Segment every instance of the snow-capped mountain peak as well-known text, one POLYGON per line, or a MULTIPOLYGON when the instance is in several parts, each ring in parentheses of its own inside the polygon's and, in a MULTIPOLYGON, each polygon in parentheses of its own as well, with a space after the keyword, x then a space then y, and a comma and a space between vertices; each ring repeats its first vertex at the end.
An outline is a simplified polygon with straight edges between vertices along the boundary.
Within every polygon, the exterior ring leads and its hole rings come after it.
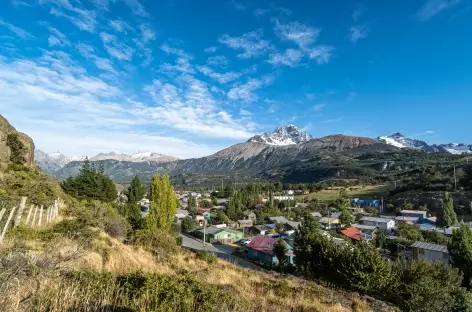
POLYGON ((248 142, 255 142, 262 143, 270 145, 291 145, 303 143, 307 142, 312 139, 312 136, 302 131, 294 125, 288 125, 286 126, 278 127, 274 132, 270 133, 266 133, 259 135, 254 136, 249 139, 248 142))
POLYGON ((430 145, 424 141, 410 138, 406 137, 400 133, 395 133, 389 136, 382 136, 378 137, 378 141, 390 145, 400 148, 407 148, 425 151, 426 152, 446 152, 457 155, 464 154, 472 154, 472 145, 460 144, 455 143, 441 144, 436 144, 430 145))

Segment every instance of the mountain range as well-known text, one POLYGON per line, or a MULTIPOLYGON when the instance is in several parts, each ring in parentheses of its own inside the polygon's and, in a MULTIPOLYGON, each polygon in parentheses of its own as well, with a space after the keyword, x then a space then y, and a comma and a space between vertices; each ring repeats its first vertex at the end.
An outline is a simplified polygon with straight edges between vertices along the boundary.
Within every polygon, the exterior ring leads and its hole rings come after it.
MULTIPOLYGON (((376 154, 381 153, 394 153, 411 150, 423 151, 431 153, 436 152, 455 154, 472 153, 470 145, 458 144, 429 145, 425 142, 408 138, 398 133, 388 136, 381 136, 376 139, 342 135, 332 135, 321 138, 315 138, 292 125, 277 128, 273 133, 266 133, 252 137, 247 142, 234 145, 209 156, 199 158, 182 160, 169 156, 148 152, 142 152, 130 155, 111 152, 99 154, 88 159, 103 163, 106 173, 116 181, 124 182, 129 181, 137 174, 145 180, 149 180, 153 173, 167 173, 173 176, 186 176, 194 174, 207 175, 227 175, 238 174, 242 176, 284 179, 288 181, 297 181, 301 179, 312 181, 337 177, 341 178, 357 174, 375 175, 373 171, 381 171, 392 166, 392 161, 379 160, 376 154), (372 160, 364 155, 374 155, 372 160)), ((43 169, 62 179, 78 174, 82 164, 83 157, 74 157, 68 158, 58 153, 47 154, 36 150, 36 161, 43 169)))

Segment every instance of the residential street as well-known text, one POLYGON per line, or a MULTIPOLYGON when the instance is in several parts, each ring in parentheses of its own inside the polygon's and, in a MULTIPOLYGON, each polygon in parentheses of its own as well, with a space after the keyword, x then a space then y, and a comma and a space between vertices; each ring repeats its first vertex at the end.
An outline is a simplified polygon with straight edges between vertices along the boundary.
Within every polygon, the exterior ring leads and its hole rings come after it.
POLYGON ((218 257, 241 267, 249 269, 259 271, 263 271, 260 267, 242 259, 231 255, 233 250, 233 246, 227 245, 215 245, 207 243, 205 246, 201 241, 182 234, 179 235, 183 239, 182 243, 182 247, 195 250, 205 250, 213 253, 218 257))

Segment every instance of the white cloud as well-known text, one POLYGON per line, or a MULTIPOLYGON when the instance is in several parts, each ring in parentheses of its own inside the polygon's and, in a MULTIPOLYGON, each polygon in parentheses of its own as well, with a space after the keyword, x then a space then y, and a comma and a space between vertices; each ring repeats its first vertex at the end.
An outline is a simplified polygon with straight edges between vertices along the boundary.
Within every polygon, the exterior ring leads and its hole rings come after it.
POLYGON ((240 110, 240 115, 245 116, 252 116, 253 114, 247 110, 241 109, 240 110))
POLYGON ((131 9, 133 14, 139 16, 144 17, 148 17, 149 15, 149 14, 145 9, 143 5, 141 4, 139 0, 123 0, 126 5, 131 9))
POLYGON ((47 27, 51 34, 48 39, 48 42, 50 46, 56 46, 54 45, 61 46, 70 46, 71 44, 66 35, 61 32, 57 29, 51 26, 47 26, 47 27))
POLYGON ((264 102, 265 103, 269 105, 267 112, 269 113, 273 113, 277 111, 279 103, 280 102, 268 99, 265 99, 264 102))
POLYGON ((204 50, 204 52, 209 53, 213 53, 217 51, 217 47, 213 46, 211 47, 209 47, 204 50))
POLYGON ((229 63, 228 59, 224 56, 220 55, 216 56, 213 56, 208 58, 207 60, 207 64, 209 65, 221 67, 224 68, 225 66, 226 68, 229 63))
POLYGON ((19 0, 13 0, 12 3, 13 6, 19 7, 23 6, 26 7, 30 7, 33 6, 29 3, 25 1, 19 0))
POLYGON ((320 111, 327 105, 323 104, 317 104, 313 106, 313 109, 316 111, 320 111))
POLYGON ((89 32, 94 32, 97 24, 95 11, 91 10, 88 10, 73 6, 68 0, 40 0, 40 3, 49 3, 55 6, 51 7, 50 13, 59 17, 63 17, 67 19, 75 25, 81 30, 89 32), (67 14, 62 10, 67 10, 71 15, 67 14))
POLYGON ((352 26, 349 30, 349 37, 351 41, 351 42, 355 43, 359 40, 367 37, 368 31, 368 30, 367 26, 363 25, 355 25, 357 26, 352 26))
POLYGON ((303 53, 301 51, 294 49, 288 49, 283 53, 277 53, 271 54, 269 59, 268 62, 273 65, 285 65, 291 67, 295 67, 299 65, 303 57, 303 53))
POLYGON ((261 39, 263 35, 262 28, 251 32, 246 33, 241 36, 236 37, 232 37, 227 34, 225 34, 218 39, 220 43, 224 44, 233 49, 238 50, 243 50, 244 52, 237 55, 239 58, 246 59, 260 56, 265 54, 275 49, 274 48, 269 41, 261 39))
POLYGON ((127 23, 119 19, 114 19, 116 20, 110 20, 109 22, 109 26, 113 28, 115 30, 119 32, 134 31, 134 28, 127 23))
POLYGON ((271 83, 273 78, 269 76, 266 76, 261 79, 255 79, 253 78, 246 82, 246 83, 235 86, 230 89, 227 94, 228 98, 232 100, 240 100, 246 103, 253 102, 258 100, 258 96, 254 92, 259 89, 263 86, 271 83))
MULTIPOLYGON (((241 121, 220 108, 220 104, 211 95, 206 84, 188 75, 182 75, 176 84, 155 82, 147 89, 155 101, 152 105, 136 102, 130 99, 136 96, 132 94, 124 94, 121 89, 95 77, 87 75, 87 71, 72 60, 67 53, 59 52, 46 52, 41 58, 28 60, 0 58, 0 103, 11 103, 2 107, 2 112, 15 126, 31 135, 35 141, 37 148, 52 151, 59 149, 69 155, 92 155, 103 151, 133 152, 144 149, 185 158, 202 156, 214 152, 216 148, 196 144, 180 138, 165 136, 157 125, 188 132, 195 136, 230 138, 246 138, 251 135, 241 121)), ((86 55, 94 52, 90 46, 83 44, 77 48, 86 55)))
POLYGON ((0 19, 0 26, 4 26, 5 27, 15 34, 15 35, 24 40, 33 39, 34 37, 32 34, 10 23, 8 23, 0 19))
POLYGON ((291 41, 297 44, 300 48, 305 49, 315 43, 321 31, 319 28, 315 28, 302 24, 298 22, 293 22, 286 24, 281 24, 277 19, 276 24, 274 29, 275 33, 283 40, 287 41, 291 41))
POLYGON ((427 0, 417 13, 417 18, 421 21, 427 21, 441 12, 454 6, 460 3, 463 0, 427 0))
POLYGON ((180 57, 175 61, 175 65, 172 65, 168 63, 164 63, 160 65, 160 70, 165 73, 174 73, 183 74, 181 73, 189 74, 193 74, 196 72, 195 71, 192 64, 190 64, 189 59, 188 59, 184 57, 180 57))
POLYGON ((210 67, 206 66, 197 66, 198 71, 199 71, 206 76, 207 76, 217 81, 222 84, 225 84, 238 79, 242 76, 242 73, 236 72, 232 72, 232 71, 224 73, 218 73, 214 71, 210 67))
POLYGON ((193 56, 185 52, 184 50, 169 46, 167 43, 165 43, 160 46, 160 48, 161 50, 168 54, 173 54, 178 56, 182 58, 185 58, 190 60, 193 59, 193 56))
POLYGON ((101 57, 98 56, 94 54, 94 49, 92 46, 82 43, 77 43, 76 47, 80 54, 86 58, 92 60, 97 68, 99 69, 107 72, 114 75, 119 75, 118 71, 114 68, 113 63, 108 59, 101 57))
POLYGON ((334 51, 334 48, 330 46, 320 45, 318 45, 308 50, 308 55, 310 59, 314 59, 316 60, 318 64, 323 64, 328 63, 332 56, 332 52, 334 51))
POLYGON ((183 74, 177 79, 175 84, 158 80, 154 80, 152 84, 145 87, 145 89, 154 100, 156 106, 152 106, 142 107, 141 114, 150 117, 160 124, 191 133, 206 136, 228 138, 247 138, 251 135, 244 126, 229 113, 220 109, 218 101, 212 95, 207 84, 188 74, 183 74))
POLYGON ((101 32, 100 37, 102 40, 105 49, 111 56, 116 58, 119 60, 124 60, 131 61, 134 51, 131 47, 119 40, 118 40, 116 36, 105 32, 101 32))
POLYGON ((254 10, 253 13, 256 17, 261 17, 265 15, 271 11, 267 9, 265 9, 258 8, 254 10))

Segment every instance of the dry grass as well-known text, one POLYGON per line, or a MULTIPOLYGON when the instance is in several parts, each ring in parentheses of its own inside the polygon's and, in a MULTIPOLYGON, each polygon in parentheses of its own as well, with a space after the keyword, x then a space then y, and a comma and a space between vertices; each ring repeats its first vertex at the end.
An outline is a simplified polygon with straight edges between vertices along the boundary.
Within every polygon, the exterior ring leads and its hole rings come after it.
MULTIPOLYGON (((343 312, 348 311, 374 311, 366 302, 359 297, 333 290, 293 277, 284 277, 274 273, 261 273, 239 268, 221 260, 212 265, 196 258, 194 254, 183 250, 169 257, 164 261, 156 262, 156 256, 140 247, 126 245, 102 233, 94 243, 92 251, 82 250, 77 242, 65 239, 56 243, 55 252, 48 255, 35 252, 29 255, 28 265, 40 262, 47 263, 51 267, 52 262, 55 270, 45 270, 35 277, 25 273, 17 278, 9 281, 8 291, 0 292, 0 304, 5 303, 12 308, 8 311, 76 311, 81 304, 89 307, 78 311, 107 311, 103 307, 108 304, 128 306, 134 304, 122 293, 123 289, 112 283, 94 284, 93 279, 87 285, 65 279, 57 272, 89 270, 96 272, 112 272, 116 275, 140 272, 162 276, 188 277, 208 287, 228 291, 237 298, 241 298, 250 305, 224 305, 225 301, 222 298, 222 308, 208 309, 182 309, 182 311, 333 311, 343 312), (35 292, 37 277, 40 276, 40 294, 32 310, 32 300, 21 301, 26 297, 35 292), (91 306, 100 306, 100 309, 92 309, 91 306), (66 259, 66 261, 58 261, 53 259, 66 259)), ((155 300, 150 293, 139 299, 142 305, 141 309, 128 311, 156 311, 155 300)))

